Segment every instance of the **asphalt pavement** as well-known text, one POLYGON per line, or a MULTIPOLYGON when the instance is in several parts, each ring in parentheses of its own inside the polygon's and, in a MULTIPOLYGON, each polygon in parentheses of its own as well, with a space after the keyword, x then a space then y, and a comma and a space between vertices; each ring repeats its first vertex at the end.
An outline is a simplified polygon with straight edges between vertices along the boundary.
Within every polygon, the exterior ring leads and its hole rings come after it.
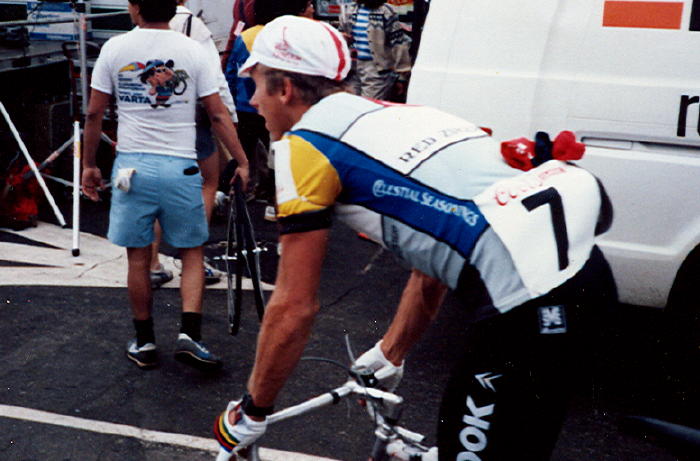
MULTIPOLYGON (((0 461, 213 460, 216 445, 210 432, 214 419, 230 400, 241 395, 254 358, 258 322, 250 292, 247 296, 239 335, 229 336, 226 321, 226 294, 221 285, 206 288, 203 339, 224 361, 223 370, 214 374, 201 373, 173 360, 172 352, 179 325, 179 291, 170 284, 155 292, 154 319, 161 364, 156 370, 142 371, 125 358, 124 347, 133 332, 127 305, 124 259, 109 258, 111 282, 86 283, 97 262, 76 275, 70 269, 69 230, 52 227, 51 213, 44 213, 40 229, 50 229, 48 243, 27 237, 33 230, 14 232, 0 228, 0 358, 0 461), (56 261, 29 262, 19 248, 25 246, 51 256, 56 261), (37 285, 30 274, 44 274, 37 285)), ((694 402, 687 389, 665 365, 660 333, 661 311, 621 305, 619 313, 605 325, 607 340, 595 374, 582 376, 552 461, 664 461, 700 459, 699 453, 650 431, 639 430, 625 423, 625 415, 644 415, 689 425, 696 424, 694 402)), ((408 272, 391 255, 339 224, 335 224, 323 271, 320 295, 322 307, 305 354, 347 362, 344 338, 348 334, 357 353, 371 347, 381 336, 389 322, 408 272)), ((468 316, 453 298, 449 297, 437 320, 407 359, 406 374, 398 392, 408 400, 401 422, 408 428, 426 434, 432 444, 442 386, 460 352, 468 316)), ((353 403, 343 403, 269 428, 262 442, 264 459, 307 459, 303 455, 348 461, 367 459, 373 429, 364 411, 353 403)), ((278 409, 300 401, 341 384, 346 378, 339 366, 306 360, 300 364, 279 399, 278 409)), ((262 219, 264 205, 253 200, 250 205, 259 239, 268 249, 262 260, 263 280, 274 284, 276 226, 262 219)), ((83 203, 82 231, 103 237, 106 229, 106 204, 83 203)), ((224 219, 216 218, 206 252, 211 257, 220 252, 225 230, 224 219)), ((107 254, 114 250, 106 240, 87 238, 82 257, 89 261, 88 251, 107 254)), ((176 257, 176 251, 164 246, 165 257, 176 257)), ((61 205, 70 223, 69 203, 61 205)))

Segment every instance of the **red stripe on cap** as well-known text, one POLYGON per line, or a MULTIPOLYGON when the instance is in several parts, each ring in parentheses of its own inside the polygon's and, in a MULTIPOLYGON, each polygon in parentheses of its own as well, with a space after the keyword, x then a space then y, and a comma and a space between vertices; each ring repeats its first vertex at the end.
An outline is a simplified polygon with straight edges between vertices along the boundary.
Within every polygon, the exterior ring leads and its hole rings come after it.
POLYGON ((343 52, 342 44, 338 37, 333 32, 328 25, 324 23, 319 21, 319 23, 323 25, 331 36, 336 48, 338 55, 339 61, 338 70, 334 80, 341 80, 342 71, 346 64, 345 55, 343 52))

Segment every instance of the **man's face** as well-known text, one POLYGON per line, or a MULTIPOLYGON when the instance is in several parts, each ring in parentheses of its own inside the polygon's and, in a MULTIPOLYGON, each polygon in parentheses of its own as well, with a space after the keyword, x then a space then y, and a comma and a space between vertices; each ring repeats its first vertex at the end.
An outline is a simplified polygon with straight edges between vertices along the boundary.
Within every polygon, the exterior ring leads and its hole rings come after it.
POLYGON ((259 114, 265 118, 267 128, 273 141, 280 139, 284 132, 290 129, 292 124, 285 102, 282 89, 272 91, 272 95, 268 90, 267 81, 265 74, 265 65, 257 64, 250 73, 251 77, 255 83, 256 87, 255 92, 250 101, 250 104, 257 109, 259 114))
POLYGON ((311 0, 309 0, 304 10, 300 15, 300 16, 310 18, 308 19, 313 19, 314 13, 315 11, 313 3, 311 0))

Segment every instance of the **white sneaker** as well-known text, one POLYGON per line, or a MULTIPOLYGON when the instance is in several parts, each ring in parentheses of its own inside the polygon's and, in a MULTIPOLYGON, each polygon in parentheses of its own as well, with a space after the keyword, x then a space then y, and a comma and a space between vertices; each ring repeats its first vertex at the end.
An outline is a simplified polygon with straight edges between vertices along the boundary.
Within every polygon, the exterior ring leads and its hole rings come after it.
POLYGON ((225 273, 215 268, 210 265, 205 261, 204 262, 205 285, 208 285, 218 283, 220 279, 226 275, 225 273))

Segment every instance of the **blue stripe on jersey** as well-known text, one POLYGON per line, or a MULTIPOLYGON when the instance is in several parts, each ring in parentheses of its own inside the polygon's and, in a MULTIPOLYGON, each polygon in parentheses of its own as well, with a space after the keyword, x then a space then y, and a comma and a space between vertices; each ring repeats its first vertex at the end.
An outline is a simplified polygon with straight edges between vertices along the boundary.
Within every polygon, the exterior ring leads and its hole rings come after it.
POLYGON ((443 194, 392 169, 366 154, 347 144, 319 133, 305 130, 298 130, 290 133, 306 140, 327 157, 338 173, 342 186, 342 191, 337 200, 342 203, 359 205, 385 216, 393 218, 413 228, 449 245, 467 259, 479 237, 488 226, 488 224, 476 205, 470 200, 462 200, 443 194))

